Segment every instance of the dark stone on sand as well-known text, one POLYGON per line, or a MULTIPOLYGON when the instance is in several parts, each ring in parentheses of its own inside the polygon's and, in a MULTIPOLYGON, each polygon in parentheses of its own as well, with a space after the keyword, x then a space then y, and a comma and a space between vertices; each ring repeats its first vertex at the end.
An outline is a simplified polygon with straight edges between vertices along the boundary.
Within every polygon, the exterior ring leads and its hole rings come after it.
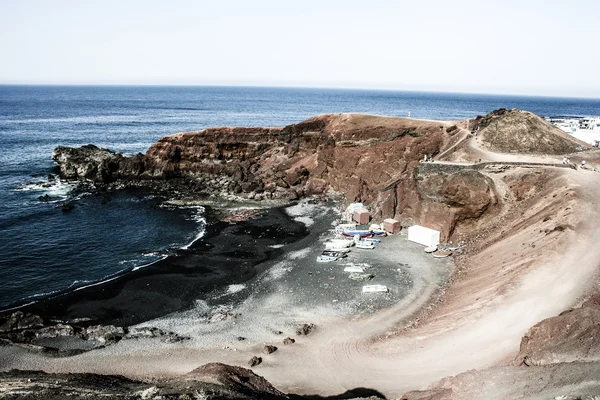
POLYGON ((249 361, 248 363, 250 367, 253 367, 259 365, 261 362, 262 364, 262 358, 260 357, 253 356, 249 361))
POLYGON ((265 354, 270 354, 276 352, 278 348, 276 346, 270 345, 265 345, 263 350, 265 354))
POLYGON ((241 336, 237 336, 239 337, 235 338, 239 341, 243 341, 247 339, 246 338, 241 336))
POLYGON ((36 331, 35 336, 38 338, 50 338, 66 336, 75 336, 75 331, 74 327, 70 325, 60 324, 56 324, 56 325, 44 327, 36 331))
POLYGON ((104 344, 105 343, 115 343, 121 340, 126 335, 125 330, 121 327, 117 327, 113 325, 97 325, 88 327, 83 333, 84 338, 87 340, 94 340, 104 344))
POLYGON ((314 324, 310 323, 306 323, 297 327, 296 332, 297 335, 307 335, 317 327, 314 324))
POLYGON ((25 312, 17 311, 5 317, 3 322, 0 318, 0 332, 7 332, 34 328, 43 327, 44 325, 44 321, 40 316, 25 312))
POLYGON ((283 344, 286 345, 293 344, 295 343, 295 339, 288 337, 287 337, 283 340, 283 344))
POLYGON ((67 212, 72 210, 76 207, 71 203, 65 203, 61 206, 61 210, 64 212, 67 212))

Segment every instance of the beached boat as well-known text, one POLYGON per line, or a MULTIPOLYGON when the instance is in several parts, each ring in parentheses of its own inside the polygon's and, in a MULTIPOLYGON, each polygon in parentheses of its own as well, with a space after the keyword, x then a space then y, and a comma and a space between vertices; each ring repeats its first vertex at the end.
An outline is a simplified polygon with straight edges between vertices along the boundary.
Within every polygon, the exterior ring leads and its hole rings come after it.
POLYGON ((345 231, 341 234, 346 237, 354 237, 357 235, 361 237, 362 238, 368 237, 372 237, 373 235, 373 231, 369 230, 354 230, 352 231, 345 231))
POLYGON ((344 272, 357 273, 364 273, 364 268, 359 266, 355 266, 351 265, 344 268, 344 272))
POLYGON ((380 293, 384 292, 388 292, 388 288, 386 286, 382 285, 367 285, 363 286, 362 291, 364 293, 375 293, 380 292, 380 293))
POLYGON ((437 245, 433 245, 425 248, 424 251, 427 253, 432 253, 437 251, 438 250, 438 246, 437 245))
POLYGON ((347 257, 347 252, 337 251, 328 250, 324 250, 322 253, 322 255, 326 256, 330 256, 334 257, 341 258, 347 257))
POLYGON ((432 253, 434 258, 444 258, 448 257, 452 255, 452 251, 437 251, 433 253, 432 253))
POLYGON ((360 249, 374 249, 375 247, 373 243, 362 241, 360 241, 356 243, 356 247, 360 249))
POLYGON ((323 255, 321 255, 317 257, 317 262, 321 262, 325 263, 326 262, 330 262, 337 261, 338 258, 333 256, 323 255))
POLYGON ((361 241, 368 242, 375 244, 381 243, 381 239, 373 238, 365 238, 361 241))

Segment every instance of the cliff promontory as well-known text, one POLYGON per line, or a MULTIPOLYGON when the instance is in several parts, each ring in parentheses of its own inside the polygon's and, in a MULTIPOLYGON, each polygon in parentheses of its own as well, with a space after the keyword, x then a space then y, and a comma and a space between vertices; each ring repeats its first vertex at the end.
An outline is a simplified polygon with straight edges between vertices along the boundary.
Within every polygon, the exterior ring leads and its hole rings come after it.
MULTIPOLYGON (((212 195, 237 197, 257 201, 279 199, 292 199, 332 191, 344 194, 347 202, 360 201, 372 208, 375 217, 395 217, 407 225, 428 218, 430 224, 441 231, 444 239, 448 239, 460 221, 476 219, 497 203, 493 182, 475 169, 454 173, 439 169, 432 172, 418 171, 424 159, 436 156, 455 146, 460 128, 445 122, 356 114, 318 115, 300 123, 278 128, 212 128, 201 131, 180 133, 162 138, 148 149, 147 153, 128 157, 89 145, 78 149, 57 147, 52 156, 59 165, 61 176, 68 179, 84 179, 109 188, 132 186, 148 186, 156 189, 176 191, 180 196, 195 198, 212 195)), ((515 136, 503 128, 506 124, 519 127, 518 136, 553 145, 560 141, 560 151, 573 151, 579 144, 554 132, 552 126, 533 114, 517 111, 497 112, 476 120, 484 137, 492 145, 505 136, 515 136), (491 132, 489 127, 499 127, 504 136, 491 132)), ((528 152, 530 140, 526 139, 512 143, 523 144, 528 152)))

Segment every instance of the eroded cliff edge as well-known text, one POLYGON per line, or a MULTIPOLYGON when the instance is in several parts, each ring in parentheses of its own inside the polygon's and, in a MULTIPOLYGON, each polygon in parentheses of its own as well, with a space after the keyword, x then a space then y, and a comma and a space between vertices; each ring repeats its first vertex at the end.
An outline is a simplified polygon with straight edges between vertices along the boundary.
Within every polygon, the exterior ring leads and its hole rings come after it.
POLYGON ((102 188, 112 189, 130 186, 142 186, 165 191, 182 198, 200 198, 213 195, 263 201, 296 199, 304 196, 334 192, 343 194, 347 202, 362 201, 373 210, 375 218, 394 217, 406 225, 421 221, 426 214, 432 227, 442 230, 443 239, 448 239, 460 221, 477 218, 497 204, 492 182, 476 170, 451 174, 438 171, 418 173, 418 167, 424 158, 437 155, 453 144, 459 129, 452 123, 355 114, 318 115, 300 123, 278 128, 212 128, 196 132, 179 133, 159 139, 146 153, 128 157, 89 145, 76 149, 58 146, 52 157, 58 164, 62 178, 87 180, 102 188))

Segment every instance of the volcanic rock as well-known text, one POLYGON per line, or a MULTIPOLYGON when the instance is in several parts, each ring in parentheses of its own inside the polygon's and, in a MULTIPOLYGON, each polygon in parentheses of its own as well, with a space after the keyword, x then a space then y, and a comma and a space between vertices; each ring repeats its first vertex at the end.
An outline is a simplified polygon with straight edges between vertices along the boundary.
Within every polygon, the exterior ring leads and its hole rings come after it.
POLYGON ((557 316, 543 320, 531 328, 521 340, 520 349, 514 363, 518 365, 522 363, 529 366, 550 364, 562 362, 568 362, 600 359, 600 348, 599 344, 600 334, 600 307, 594 306, 588 306, 567 311, 557 316))
POLYGON ((314 324, 310 323, 306 323, 297 327, 296 332, 297 335, 307 335, 315 329, 316 327, 314 324))
POLYGON ((288 337, 287 337, 283 340, 283 344, 286 345, 293 344, 295 343, 295 339, 288 337))
POLYGON ((44 326, 44 322, 42 318, 36 315, 19 311, 13 313, 4 317, 0 316, 0 332, 8 332, 12 331, 36 328, 44 326))
POLYGON ((262 363, 262 358, 260 357, 254 356, 249 360, 248 365, 251 367, 253 367, 262 363))
POLYGON ((265 345, 263 350, 265 354, 271 354, 275 352, 278 348, 276 346, 270 345, 265 345))

